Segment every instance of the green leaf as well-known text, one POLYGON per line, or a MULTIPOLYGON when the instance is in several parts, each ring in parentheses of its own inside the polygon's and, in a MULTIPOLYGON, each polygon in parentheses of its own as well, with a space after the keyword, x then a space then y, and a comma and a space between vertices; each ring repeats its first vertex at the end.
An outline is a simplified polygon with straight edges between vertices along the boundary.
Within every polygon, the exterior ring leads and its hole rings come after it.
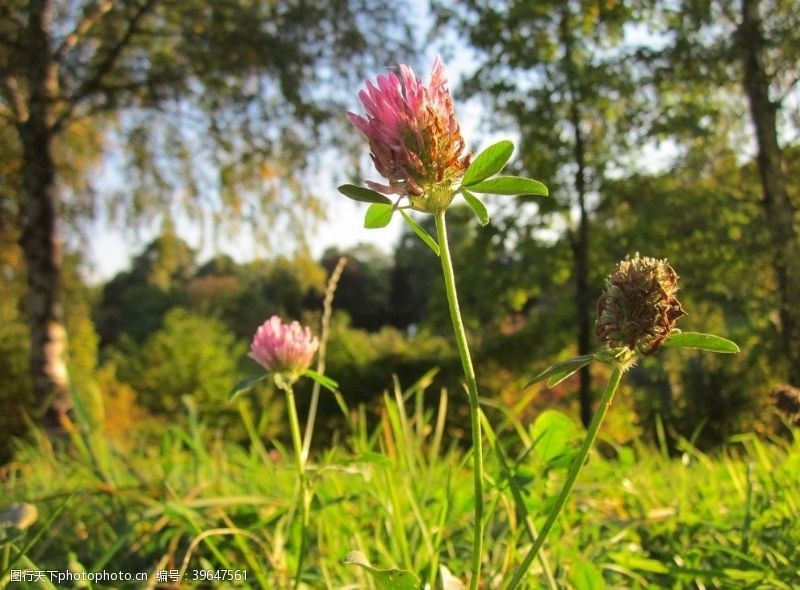
POLYGON ((490 146, 481 152, 472 162, 465 173, 461 185, 467 187, 475 184, 501 171, 513 153, 514 147, 513 143, 507 140, 503 140, 490 146))
POLYGON ((327 389, 332 392, 336 392, 338 388, 338 383, 329 377, 310 369, 307 369, 304 374, 316 382, 321 386, 327 389))
POLYGON ((664 347, 673 348, 687 348, 726 354, 738 353, 740 350, 737 344, 730 340, 718 336, 707 334, 692 332, 677 332, 670 335, 664 344, 664 347))
POLYGON ((548 377, 547 387, 553 387, 569 377, 582 368, 595 360, 595 354, 590 354, 576 357, 563 361, 557 363, 540 373, 529 383, 524 387, 526 388, 548 377))
POLYGON ((440 256, 440 250, 436 241, 418 224, 407 214, 401 210, 401 214, 410 227, 425 244, 429 246, 436 256, 440 256))
POLYGON ((355 463, 362 463, 375 464, 385 466, 391 465, 390 459, 386 455, 378 453, 370 452, 365 452, 355 457, 353 461, 355 463))
POLYGON ((574 564, 570 570, 569 578, 571 586, 575 590, 604 590, 606 586, 604 579, 600 570, 588 561, 579 561, 574 564))
POLYGON ((353 551, 347 555, 344 561, 345 564, 358 566, 364 568, 374 579, 378 590, 421 590, 422 586, 420 581, 413 573, 406 570, 396 569, 389 569, 381 570, 373 567, 361 551, 353 551))
POLYGON ((351 199, 362 202, 392 204, 391 200, 386 196, 371 189, 350 184, 345 184, 338 187, 339 192, 351 199))
POLYGON ((531 195, 548 196, 549 193, 547 187, 542 183, 532 179, 514 176, 501 176, 503 177, 492 178, 470 186, 470 191, 480 193, 487 193, 499 195, 531 195))
POLYGON ((578 435, 578 430, 574 422, 567 415, 555 410, 545 410, 536 419, 531 429, 531 433, 536 453, 546 464, 550 464, 561 458, 571 454, 573 448, 572 443, 578 435))
POLYGON ((489 216, 485 205, 481 200, 467 190, 462 190, 462 193, 466 201, 473 210, 478 218, 481 225, 484 226, 489 223, 489 216))
POLYGON ((668 574, 671 569, 661 561, 636 555, 628 552, 613 552, 608 555, 611 561, 625 568, 657 574, 668 574))
POLYGON ((367 210, 365 217, 364 227, 370 229, 375 229, 387 226, 391 220, 394 210, 391 204, 377 203, 373 203, 367 210))
POLYGON ((239 381, 230 391, 228 395, 228 403, 232 402, 240 396, 250 391, 254 386, 268 377, 268 374, 265 374, 257 376, 252 376, 239 381))

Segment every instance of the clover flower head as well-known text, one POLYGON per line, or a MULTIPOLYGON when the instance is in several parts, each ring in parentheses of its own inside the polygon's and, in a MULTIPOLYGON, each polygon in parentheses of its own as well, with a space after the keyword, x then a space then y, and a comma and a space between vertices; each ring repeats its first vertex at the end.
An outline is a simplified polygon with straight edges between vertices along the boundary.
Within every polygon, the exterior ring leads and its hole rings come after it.
POLYGON ((400 64, 397 72, 378 76, 376 85, 369 81, 359 95, 367 116, 348 113, 349 120, 369 141, 372 159, 378 172, 388 180, 388 185, 367 181, 371 188, 382 193, 409 196, 413 207, 428 212, 448 205, 453 195, 452 184, 462 176, 469 164, 470 156, 465 151, 465 143, 455 116, 452 97, 447 86, 445 67, 438 56, 433 65, 429 86, 424 85, 409 66, 400 64))
POLYGON ((297 320, 285 325, 279 316, 274 315, 258 328, 252 342, 249 356, 269 371, 287 374, 294 380, 308 369, 319 346, 318 339, 312 335, 308 327, 303 327, 297 320))
POLYGON ((647 355, 657 352, 672 332, 676 321, 685 314, 676 296, 678 276, 674 269, 664 260, 642 257, 638 253, 620 262, 614 272, 606 279, 605 288, 598 302, 598 317, 596 323, 596 333, 602 344, 610 348, 626 347, 631 350, 647 355))

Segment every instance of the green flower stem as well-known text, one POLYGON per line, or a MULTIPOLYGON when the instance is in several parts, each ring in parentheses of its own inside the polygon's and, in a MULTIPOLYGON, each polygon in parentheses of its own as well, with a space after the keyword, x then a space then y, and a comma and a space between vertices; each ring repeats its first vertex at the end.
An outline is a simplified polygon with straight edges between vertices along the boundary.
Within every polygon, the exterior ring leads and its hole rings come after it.
POLYGON ((436 228, 443 275, 451 319, 467 386, 470 408, 474 479, 474 527, 472 576, 470 582, 470 590, 476 590, 479 583, 482 557, 484 529, 483 520, 483 457, 480 416, 478 389, 465 331, 459 308, 453 268, 448 243, 444 210, 435 213, 436 228))
MULTIPOLYGON (((504 475, 509 483, 515 505, 522 518, 531 541, 535 541, 538 535, 534 522, 527 509, 520 485, 515 478, 506 456, 485 414, 481 411, 481 420, 490 447, 494 449, 504 475)), ((548 585, 551 590, 558 590, 558 585, 549 564, 548 558, 543 548, 538 555, 538 559, 548 585)))
POLYGON ((299 587, 306 546, 306 534, 309 523, 309 497, 307 490, 305 472, 305 462, 303 456, 303 445, 293 389, 289 383, 284 386, 279 386, 286 392, 287 405, 291 434, 292 438, 299 481, 300 493, 298 500, 298 508, 301 520, 300 544, 297 559, 297 568, 294 581, 294 589, 299 587))
POLYGON ((514 576, 504 590, 513 590, 518 587, 530 566, 542 547, 547 536, 564 506, 585 463, 588 455, 597 437, 599 429, 610 406, 621 379, 623 370, 615 363, 607 386, 600 401, 596 412, 590 424, 584 441, 571 465, 562 488, 552 508, 533 545, 516 571, 514 576))

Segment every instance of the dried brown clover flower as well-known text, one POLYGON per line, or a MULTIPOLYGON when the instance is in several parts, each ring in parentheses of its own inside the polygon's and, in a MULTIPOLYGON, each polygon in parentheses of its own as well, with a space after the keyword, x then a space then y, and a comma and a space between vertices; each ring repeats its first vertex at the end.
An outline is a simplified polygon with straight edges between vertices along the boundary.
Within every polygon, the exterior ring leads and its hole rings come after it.
POLYGON ((791 386, 787 384, 781 384, 773 392, 773 401, 776 408, 789 422, 795 424, 800 423, 800 389, 791 386))
POLYGON ((637 252, 633 257, 629 256, 618 264, 614 272, 606 279, 604 291, 598 301, 598 318, 596 322, 596 333, 601 343, 610 348, 626 347, 646 355, 657 352, 673 330, 676 321, 685 314, 676 296, 678 276, 674 269, 664 260, 642 257, 637 252))

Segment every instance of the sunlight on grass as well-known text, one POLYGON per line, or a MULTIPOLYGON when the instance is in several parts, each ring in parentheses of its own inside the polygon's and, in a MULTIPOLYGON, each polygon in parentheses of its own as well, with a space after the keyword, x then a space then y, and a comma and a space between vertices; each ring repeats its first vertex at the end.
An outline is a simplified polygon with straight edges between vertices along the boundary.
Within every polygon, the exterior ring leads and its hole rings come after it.
MULTIPOLYGON (((3 474, 3 498, 36 506, 39 521, 11 536, 14 526, 2 520, 5 581, 13 568, 56 569, 67 554, 88 571, 148 572, 153 581, 158 570, 180 569, 182 577, 198 570, 246 570, 247 581, 217 582, 215 587, 285 588, 291 583, 299 531, 291 527, 297 486, 293 454, 280 446, 266 465, 258 448, 247 449, 196 423, 188 428, 169 427, 158 437, 138 440, 134 452, 122 455, 104 436, 94 436, 81 447, 48 443, 45 438, 21 447, 3 474)), ((608 442, 594 452, 558 524, 558 542, 545 548, 558 587, 590 588, 699 587, 749 587, 792 588, 800 584, 797 553, 800 486, 800 439, 766 441, 744 434, 709 456, 681 440, 682 455, 670 458, 641 443, 618 448, 608 442)), ((463 581, 470 562, 472 500, 470 463, 446 419, 447 393, 426 390, 430 375, 405 391, 397 381, 384 397, 377 422, 368 429, 358 409, 348 417, 352 434, 335 446, 312 457, 307 470, 316 494, 311 509, 304 588, 380 588, 365 569, 344 563, 351 551, 360 551, 375 568, 406 570, 438 589, 442 565, 463 581)), ((567 427, 551 413, 546 420, 560 430, 545 443, 535 422, 525 444, 507 430, 490 435, 487 451, 487 550, 483 563, 495 587, 508 577, 531 544, 530 533, 513 498, 514 489, 537 526, 564 479, 565 463, 554 449, 568 450, 582 435, 577 425, 567 427), (504 447, 505 466, 491 448, 504 447)), ((533 564, 524 587, 541 588, 546 581, 541 561, 533 564)), ((503 419, 486 407, 495 424, 503 419)))

